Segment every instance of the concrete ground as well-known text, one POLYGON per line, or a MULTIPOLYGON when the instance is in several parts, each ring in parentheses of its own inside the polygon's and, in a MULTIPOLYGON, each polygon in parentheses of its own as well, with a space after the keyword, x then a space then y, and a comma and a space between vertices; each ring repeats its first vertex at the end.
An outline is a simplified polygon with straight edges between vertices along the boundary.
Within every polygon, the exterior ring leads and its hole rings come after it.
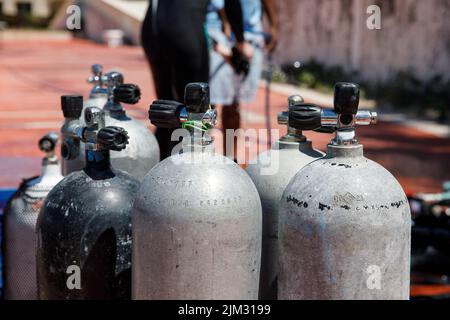
MULTIPOLYGON (((124 73, 126 82, 138 83, 142 90, 143 96, 139 105, 127 107, 128 113, 149 124, 147 117, 148 106, 155 97, 150 71, 141 49, 137 47, 126 47, 112 49, 83 40, 71 40, 59 39, 34 41, 7 39, 0 43, 0 187, 16 186, 22 178, 38 174, 41 155, 37 147, 37 140, 44 134, 50 131, 58 131, 62 120, 59 101, 61 95, 78 93, 87 96, 91 86, 84 81, 90 74, 90 65, 94 63, 102 63, 106 70, 118 70, 124 73)), ((450 140, 418 129, 410 125, 393 122, 381 122, 375 126, 358 129, 358 137, 365 146, 366 156, 380 163, 393 173, 408 193, 439 191, 442 181, 450 179, 450 140)), ((244 128, 265 128, 264 106, 265 92, 261 87, 254 103, 243 106, 244 116, 244 128)), ((272 127, 280 129, 281 135, 286 129, 275 124, 277 113, 286 108, 287 93, 282 90, 270 94, 272 127)), ((331 136, 317 133, 307 133, 317 148, 324 150, 331 136)), ((259 152, 265 149, 266 141, 260 141, 259 152)), ((254 154, 258 144, 252 144, 254 154)), ((221 142, 216 145, 221 150, 221 142)), ((317 104, 322 101, 309 101, 317 104)))

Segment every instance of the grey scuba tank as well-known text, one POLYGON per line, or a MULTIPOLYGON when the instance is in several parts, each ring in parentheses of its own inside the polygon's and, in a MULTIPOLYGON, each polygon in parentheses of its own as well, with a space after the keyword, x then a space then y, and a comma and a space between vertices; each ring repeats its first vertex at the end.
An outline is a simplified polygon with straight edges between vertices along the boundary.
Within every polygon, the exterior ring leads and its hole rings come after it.
POLYGON ((411 218, 407 198, 399 183, 388 171, 378 164, 364 157, 363 146, 355 139, 355 126, 361 124, 369 124, 376 121, 376 113, 365 111, 358 112, 359 94, 359 86, 349 83, 338 83, 335 88, 334 112, 330 110, 322 113, 322 125, 336 129, 336 136, 328 146, 326 157, 311 163, 300 170, 290 182, 282 196, 279 215, 280 267, 278 293, 279 299, 409 299, 410 273, 411 218))
POLYGON ((35 230, 37 217, 45 198, 50 190, 62 179, 61 170, 58 159, 54 153, 58 140, 58 133, 50 133, 39 140, 39 148, 47 154, 43 159, 41 172, 40 176, 24 180, 17 191, 9 201, 4 212, 3 239, 2 243, 3 247, 4 257, 3 273, 4 293, 5 299, 10 300, 37 300, 35 230))
POLYGON ((133 299, 257 299, 258 295, 261 243, 261 204, 256 188, 244 170, 228 158, 215 153, 211 137, 203 132, 215 125, 217 115, 215 110, 209 109, 209 86, 204 83, 192 83, 186 86, 185 106, 175 102, 155 101, 150 108, 150 120, 158 127, 180 127, 180 120, 190 133, 184 137, 181 153, 172 156, 162 161, 147 174, 138 192, 133 211, 133 299))
POLYGON ((320 108, 304 103, 300 96, 292 96, 288 98, 289 110, 278 115, 278 123, 288 125, 288 133, 277 141, 272 149, 260 154, 256 160, 249 164, 246 170, 257 187, 261 199, 263 214, 263 231, 260 288, 260 298, 264 300, 277 298, 278 250, 278 213, 281 196, 285 188, 293 176, 303 167, 313 161, 324 156, 323 152, 313 149, 311 142, 302 134, 302 130, 312 130, 317 128, 316 124, 320 122, 320 108))
POLYGON ((122 151, 128 142, 127 132, 119 127, 105 127, 104 111, 94 107, 85 108, 85 126, 81 126, 78 121, 82 108, 82 96, 62 96, 63 113, 66 119, 65 134, 76 142, 82 140, 86 147, 86 165, 83 170, 71 173, 52 189, 45 201, 38 218, 37 227, 37 274, 39 297, 44 300, 65 299, 131 299, 131 210, 139 182, 126 173, 111 167, 109 155, 110 150, 122 151))
MULTIPOLYGON (((148 129, 144 123, 133 118, 127 115, 121 103, 134 104, 138 102, 141 94, 138 86, 131 84, 123 84, 123 78, 121 74, 116 72, 111 72, 105 75, 109 93, 107 101, 103 107, 105 114, 105 122, 107 126, 119 126, 123 128, 127 131, 130 138, 129 144, 125 150, 119 152, 115 151, 111 151, 111 162, 113 167, 121 170, 127 172, 135 178, 140 181, 151 168, 159 162, 159 148, 158 143, 152 132, 148 129)), ((84 155, 84 144, 82 141, 79 146, 79 152, 70 156, 67 161, 64 158, 63 174, 66 175, 74 171, 81 170, 84 166, 85 162, 84 155)), ((83 119, 80 119, 80 123, 83 124, 83 119)), ((63 145, 63 149, 67 147, 63 145)), ((86 103, 85 106, 90 106, 86 103)))

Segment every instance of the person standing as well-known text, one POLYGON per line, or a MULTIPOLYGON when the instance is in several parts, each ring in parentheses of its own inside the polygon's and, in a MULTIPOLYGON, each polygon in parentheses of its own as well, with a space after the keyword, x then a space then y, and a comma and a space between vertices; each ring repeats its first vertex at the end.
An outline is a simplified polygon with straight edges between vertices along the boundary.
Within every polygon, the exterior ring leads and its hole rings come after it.
MULTIPOLYGON (((248 73, 238 69, 233 63, 233 54, 232 49, 235 44, 235 40, 226 21, 221 13, 221 9, 224 5, 222 0, 212 0, 210 6, 207 22, 209 36, 214 45, 210 47, 210 81, 211 103, 222 109, 222 126, 226 136, 226 130, 231 129, 235 130, 240 128, 240 102, 249 103, 255 99, 261 76, 265 49, 270 54, 275 50, 278 40, 278 18, 275 6, 274 0, 240 0, 243 14, 244 32, 245 45, 242 51, 244 58, 248 59, 250 63, 248 73), (269 29, 265 31, 262 24, 263 13, 266 14, 269 24, 269 29)), ((227 146, 227 139, 224 137, 224 150, 226 155, 230 155, 231 151, 227 146)), ((236 138, 234 138, 234 158, 237 158, 236 138)))
MULTIPOLYGON (((141 35, 142 44, 148 61, 151 67, 157 96, 158 99, 183 101, 185 86, 191 82, 208 82, 209 74, 209 52, 205 28, 208 0, 150 0, 150 5, 143 23, 141 35)), ((177 142, 171 141, 172 129, 158 129, 155 134, 160 146, 162 160, 170 156, 172 149, 177 142)), ((242 13, 240 7, 230 11, 228 23, 243 43, 243 34, 242 13)), ((227 2, 237 0, 226 0, 227 2)))

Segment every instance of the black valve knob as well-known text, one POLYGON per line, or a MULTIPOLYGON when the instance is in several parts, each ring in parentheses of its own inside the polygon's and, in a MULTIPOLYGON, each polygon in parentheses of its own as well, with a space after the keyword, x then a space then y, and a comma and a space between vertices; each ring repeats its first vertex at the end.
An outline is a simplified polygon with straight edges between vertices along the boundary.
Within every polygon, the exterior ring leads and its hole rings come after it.
POLYGON ((335 85, 334 98, 334 110, 337 114, 346 115, 356 115, 358 111, 359 101, 359 87, 357 84, 340 82, 335 85))
POLYGON ((132 84, 121 84, 114 88, 113 92, 114 98, 116 101, 128 104, 134 104, 138 103, 141 97, 141 92, 140 88, 136 85, 132 84))
POLYGON ((48 134, 42 138, 40 139, 38 144, 41 151, 46 152, 46 153, 51 152, 54 150, 58 142, 59 137, 58 133, 54 132, 48 134))
POLYGON ((64 117, 67 118, 78 118, 81 116, 83 108, 83 97, 78 95, 63 95, 65 96, 61 96, 61 105, 64 117))
POLYGON ((289 126, 299 130, 313 130, 317 129, 321 127, 321 108, 311 104, 301 103, 295 105, 289 106, 289 126))
POLYGON ((199 83, 192 83, 188 84, 185 88, 185 104, 188 112, 197 113, 205 113, 209 109, 210 103, 210 97, 209 86, 207 83, 203 83, 197 82, 199 83))
POLYGON ((149 109, 149 118, 152 124, 159 128, 180 128, 180 112, 185 106, 177 101, 163 100, 155 100, 152 104, 149 109))
POLYGON ((97 137, 97 144, 99 144, 106 149, 116 151, 120 151, 126 148, 126 146, 129 142, 129 137, 127 131, 120 127, 110 126, 102 129, 98 132, 97 137))

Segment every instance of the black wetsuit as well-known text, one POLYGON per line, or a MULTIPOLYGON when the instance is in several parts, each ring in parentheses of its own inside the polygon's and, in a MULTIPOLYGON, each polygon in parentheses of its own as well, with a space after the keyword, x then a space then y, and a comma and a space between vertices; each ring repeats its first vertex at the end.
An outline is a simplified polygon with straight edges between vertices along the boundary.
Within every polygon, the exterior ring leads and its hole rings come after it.
MULTIPOLYGON (((208 0, 159 0, 150 2, 150 6, 144 21, 142 31, 142 43, 148 60, 151 66, 158 99, 184 101, 184 87, 191 82, 208 82, 209 76, 209 51, 204 26, 207 12, 208 0), (157 9, 152 8, 157 2, 157 9)), ((239 0, 226 0, 226 11, 232 28, 238 39, 242 37, 243 31, 242 14, 239 0)), ((177 142, 170 144, 172 129, 157 129, 156 135, 161 149, 161 160, 169 156, 173 147, 177 142)))

